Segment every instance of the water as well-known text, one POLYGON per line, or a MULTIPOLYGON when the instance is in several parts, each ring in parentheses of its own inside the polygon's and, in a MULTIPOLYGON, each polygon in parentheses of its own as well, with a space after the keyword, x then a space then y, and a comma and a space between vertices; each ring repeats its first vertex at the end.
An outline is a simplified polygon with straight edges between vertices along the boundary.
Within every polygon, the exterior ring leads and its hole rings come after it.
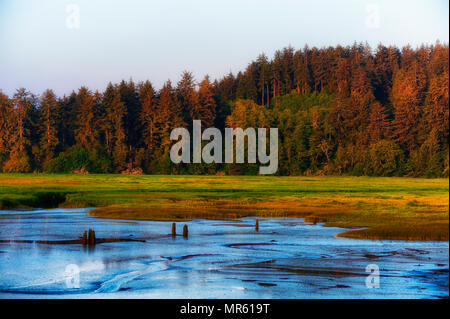
POLYGON ((449 298, 449 242, 424 242, 359 240, 333 237, 344 229, 309 224, 298 218, 259 218, 259 233, 254 228, 255 218, 247 218, 231 221, 196 220, 177 224, 177 232, 181 234, 183 224, 189 226, 189 238, 167 236, 171 231, 171 222, 143 221, 126 221, 94 218, 87 215, 88 209, 54 209, 50 210, 0 211, 0 240, 23 240, 31 242, 22 243, 0 243, 0 298, 235 298, 449 298), (145 241, 105 243, 88 248, 78 244, 39 244, 31 241, 40 240, 76 240, 88 227, 94 229, 98 238, 118 237, 140 239, 145 241), (379 288, 368 288, 365 283, 370 273, 366 272, 366 266, 373 264, 380 269, 379 288))

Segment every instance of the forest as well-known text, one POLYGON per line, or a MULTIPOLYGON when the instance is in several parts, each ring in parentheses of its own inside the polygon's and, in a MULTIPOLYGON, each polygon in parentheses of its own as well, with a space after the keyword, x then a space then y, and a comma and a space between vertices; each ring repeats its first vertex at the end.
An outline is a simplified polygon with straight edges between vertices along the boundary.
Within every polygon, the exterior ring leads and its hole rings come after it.
POLYGON ((279 128, 279 168, 276 175, 343 175, 449 177, 449 44, 436 43, 415 48, 378 45, 375 49, 363 43, 346 46, 295 49, 290 46, 277 51, 271 59, 262 53, 242 71, 213 80, 206 76, 198 82, 189 71, 184 71, 176 85, 168 81, 157 91, 149 80, 137 83, 130 79, 108 84, 104 92, 95 91, 83 86, 68 95, 57 96, 50 88, 38 96, 21 87, 11 97, 0 91, 0 171, 7 173, 33 172, 38 173, 116 173, 252 175, 258 174, 258 164, 173 164, 169 155, 171 146, 170 131, 178 126, 190 129, 193 120, 201 120, 204 127, 279 128))

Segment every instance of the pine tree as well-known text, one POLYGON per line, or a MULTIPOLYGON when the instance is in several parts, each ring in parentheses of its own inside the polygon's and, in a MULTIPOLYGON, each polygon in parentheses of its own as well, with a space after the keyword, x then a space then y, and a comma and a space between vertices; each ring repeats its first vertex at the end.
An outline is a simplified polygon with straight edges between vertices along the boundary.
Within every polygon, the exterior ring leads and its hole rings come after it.
POLYGON ((199 114, 199 119, 204 123, 205 127, 210 127, 214 126, 214 122, 216 115, 216 103, 214 99, 214 95, 211 83, 210 82, 208 74, 204 79, 199 85, 199 92, 198 90, 199 98, 199 107, 200 105, 199 114))
POLYGON ((386 47, 382 45, 379 45, 375 54, 374 59, 375 67, 374 74, 375 72, 374 87, 374 94, 376 98, 381 103, 386 105, 389 101, 389 97, 391 93, 392 84, 393 78, 393 74, 398 70, 399 66, 399 56, 398 52, 395 48, 391 47, 386 47))
POLYGON ((127 162, 128 148, 126 144, 125 123, 127 111, 124 104, 121 100, 121 96, 119 92, 119 88, 109 83, 104 93, 102 102, 104 109, 104 115, 101 121, 101 130, 103 131, 107 152, 112 158, 115 172, 122 172, 127 166, 127 162))
POLYGON ((446 148, 448 148, 449 142, 449 75, 448 71, 444 71, 442 74, 431 79, 428 94, 428 101, 429 105, 428 114, 428 122, 432 128, 436 128, 436 133, 440 138, 446 148))
POLYGON ((281 68, 282 70, 281 61, 281 53, 279 50, 275 52, 274 59, 272 60, 271 67, 271 79, 270 79, 272 91, 272 97, 275 98, 280 95, 281 89, 281 68))
POLYGON ((117 88, 110 82, 107 86, 105 91, 103 94, 102 104, 103 108, 103 112, 101 117, 99 121, 100 128, 102 132, 104 142, 108 155, 112 155, 112 151, 114 140, 114 125, 115 117, 114 119, 115 100, 118 95, 120 104, 120 94, 117 88))
POLYGON ((294 49, 290 46, 285 48, 284 48, 281 54, 281 70, 280 75, 282 84, 280 90, 280 94, 286 94, 290 93, 294 86, 293 84, 294 76, 293 68, 294 64, 294 49))
POLYGON ((200 114, 199 109, 199 99, 197 91, 195 89, 195 82, 193 76, 191 72, 186 71, 182 73, 182 77, 177 86, 177 94, 178 102, 180 105, 182 115, 184 121, 190 125, 192 125, 192 120, 199 119, 200 114))
POLYGON ((371 112, 369 118, 369 124, 367 128, 367 134, 368 140, 372 143, 376 143, 390 135, 389 134, 389 123, 388 116, 384 107, 377 101, 372 104, 371 108, 371 112))
POLYGON ((398 71, 394 77, 392 92, 392 102, 394 109, 393 132, 393 136, 396 142, 405 147, 407 151, 411 151, 418 145, 418 139, 419 125, 421 120, 423 105, 423 92, 425 84, 422 74, 416 61, 410 61, 403 68, 398 71))
POLYGON ((174 90, 170 81, 167 81, 162 88, 159 93, 158 103, 160 112, 161 124, 162 135, 161 146, 168 146, 171 142, 169 138, 171 130, 175 128, 182 127, 186 127, 182 117, 182 110, 180 106, 177 102, 174 90))
POLYGON ((430 61, 428 66, 429 84, 426 101, 426 115, 427 128, 435 128, 438 138, 443 145, 444 148, 448 150, 449 144, 449 62, 449 49, 448 45, 444 46, 439 43, 437 43, 431 54, 430 61))
POLYGON ((373 94, 373 89, 372 87, 366 71, 364 67, 358 66, 352 73, 350 95, 350 104, 351 110, 353 114, 352 119, 351 130, 355 132, 362 132, 367 126, 369 118, 370 112, 370 106, 375 102, 375 98, 373 94))
POLYGON ((260 94, 260 97, 261 105, 268 105, 269 103, 269 93, 267 88, 269 83, 270 71, 270 67, 267 56, 265 54, 261 54, 257 59, 257 63, 259 67, 259 73, 258 90, 260 94))
POLYGON ((97 118, 97 107, 94 94, 86 87, 81 87, 78 92, 76 98, 77 110, 76 119, 75 138, 77 145, 82 147, 91 152, 95 147, 97 143, 98 133, 97 127, 98 123, 97 118))
POLYGON ((300 51, 296 51, 294 58, 294 80, 296 88, 298 94, 307 94, 311 91, 310 84, 310 71, 309 67, 307 63, 307 59, 306 54, 300 51))
POLYGON ((154 90, 151 83, 148 80, 140 85, 139 90, 139 99, 142 106, 142 111, 140 115, 140 119, 142 127, 143 141, 145 146, 147 150, 151 153, 155 150, 159 142, 158 137, 159 139, 158 133, 160 121, 159 120, 160 112, 154 90))
POLYGON ((126 109, 126 115, 124 123, 125 137, 124 142, 128 148, 128 156, 130 164, 134 163, 133 162, 134 152, 136 147, 138 146, 141 139, 141 132, 142 128, 140 124, 139 115, 142 109, 142 106, 139 102, 138 92, 137 88, 135 84, 132 80, 127 81, 129 82, 123 81, 118 85, 121 100, 124 104, 126 109))
POLYGON ((69 96, 65 96, 58 101, 59 107, 59 116, 60 120, 58 124, 58 137, 62 149, 65 149, 74 145, 75 143, 75 134, 77 118, 78 111, 77 110, 78 106, 76 100, 77 94, 73 91, 69 96))
POLYGON ((2 167, 4 162, 8 157, 14 142, 14 109, 11 101, 8 96, 4 94, 0 91, 0 170, 2 167))
POLYGON ((44 165, 50 161, 55 155, 55 151, 59 144, 58 134, 59 114, 59 106, 57 98, 55 94, 52 90, 46 90, 43 94, 41 98, 41 102, 39 110, 40 112, 40 128, 41 134, 40 145, 40 149, 42 156, 42 161, 41 165, 44 165))
POLYGON ((32 142, 31 140, 32 136, 36 136, 38 134, 33 134, 33 114, 36 109, 36 99, 34 95, 22 88, 14 94, 13 99, 14 110, 12 119, 14 124, 14 140, 8 161, 4 165, 4 170, 11 172, 30 172, 32 165, 30 155, 32 142))
POLYGON ((116 172, 120 172, 124 170, 127 166, 127 158, 128 148, 126 144, 126 137, 124 123, 124 118, 126 111, 124 104, 120 100, 120 95, 116 95, 113 101, 114 109, 114 137, 113 156, 113 160, 114 168, 116 172))
POLYGON ((346 58, 342 58, 342 57, 338 59, 337 64, 336 70, 337 88, 337 93, 340 97, 345 98, 349 96, 350 95, 351 79, 351 66, 348 59, 346 58))

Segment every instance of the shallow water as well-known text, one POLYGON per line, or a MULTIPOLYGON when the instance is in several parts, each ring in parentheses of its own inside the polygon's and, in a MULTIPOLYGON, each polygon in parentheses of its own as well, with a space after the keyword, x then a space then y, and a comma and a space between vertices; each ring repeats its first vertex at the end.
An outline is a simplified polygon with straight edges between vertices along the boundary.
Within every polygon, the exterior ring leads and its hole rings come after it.
POLYGON ((183 224, 189 225, 189 239, 179 236, 171 239, 171 222, 110 220, 90 217, 87 209, 54 209, 50 210, 0 211, 0 240, 25 240, 31 243, 0 243, 0 298, 235 298, 449 298, 449 242, 387 241, 359 240, 333 237, 344 229, 309 224, 298 218, 259 218, 259 231, 242 225, 255 225, 254 217, 230 221, 196 220, 177 224, 177 232, 181 234, 183 224), (145 241, 122 242, 97 244, 94 248, 84 247, 80 244, 41 244, 31 242, 37 240, 49 240, 53 241, 77 239, 88 228, 94 229, 98 239, 115 237, 141 239, 145 241), (372 263, 379 268, 379 288, 368 288, 365 283, 370 273, 365 268, 372 263))

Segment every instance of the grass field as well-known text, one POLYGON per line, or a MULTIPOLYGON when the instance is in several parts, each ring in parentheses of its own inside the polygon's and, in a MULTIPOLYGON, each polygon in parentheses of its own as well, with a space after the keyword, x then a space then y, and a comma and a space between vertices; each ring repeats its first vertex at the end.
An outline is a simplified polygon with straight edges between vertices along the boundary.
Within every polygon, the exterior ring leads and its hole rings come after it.
POLYGON ((345 237, 379 239, 436 240, 449 240, 449 179, 381 178, 357 177, 286 177, 264 176, 186 176, 68 175, 0 174, 0 208, 37 207, 98 207, 89 214, 104 218, 170 220, 182 220, 198 218, 219 219, 239 218, 245 216, 289 216, 302 217, 311 222, 324 222, 329 226, 360 228, 338 234, 345 237))

